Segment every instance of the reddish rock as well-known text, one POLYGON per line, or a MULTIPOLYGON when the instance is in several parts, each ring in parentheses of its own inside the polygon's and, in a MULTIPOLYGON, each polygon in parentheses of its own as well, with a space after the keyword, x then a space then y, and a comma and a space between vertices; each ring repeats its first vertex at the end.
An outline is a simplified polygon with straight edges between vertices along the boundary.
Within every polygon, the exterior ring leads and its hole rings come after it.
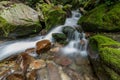
POLYGON ((48 51, 51 47, 51 42, 48 40, 41 40, 43 41, 38 41, 36 44, 36 53, 39 54, 43 52, 44 52, 48 51))
POLYGON ((72 62, 73 61, 69 58, 65 56, 60 56, 56 58, 55 61, 56 63, 62 65, 63 66, 67 66, 71 64, 72 62))
POLYGON ((43 68, 47 65, 46 64, 44 60, 34 60, 30 65, 30 67, 28 68, 33 69, 38 69, 43 68))

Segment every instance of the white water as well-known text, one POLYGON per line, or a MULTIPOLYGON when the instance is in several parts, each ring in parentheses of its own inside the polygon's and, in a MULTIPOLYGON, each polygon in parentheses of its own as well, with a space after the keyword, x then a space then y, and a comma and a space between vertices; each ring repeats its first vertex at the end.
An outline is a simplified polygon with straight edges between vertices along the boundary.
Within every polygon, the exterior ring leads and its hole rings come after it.
MULTIPOLYGON (((9 41, 2 44, 0 44, 0 60, 2 60, 14 54, 17 54, 21 52, 25 51, 25 49, 31 48, 35 47, 36 42, 41 40, 46 39, 51 40, 49 41, 53 42, 52 35, 52 33, 60 33, 62 32, 62 28, 66 26, 70 26, 72 27, 77 26, 77 22, 79 19, 81 15, 76 11, 72 11, 72 16, 71 18, 67 18, 64 25, 58 26, 52 30, 45 36, 38 36, 34 38, 30 39, 32 38, 21 40, 13 41, 9 41)), ((85 39, 84 35, 83 35, 82 39, 80 39, 81 34, 83 34, 85 33, 80 33, 76 31, 75 32, 72 36, 75 38, 71 40, 68 45, 61 49, 62 52, 66 54, 79 53, 82 55, 87 55, 86 48, 87 44, 87 40, 85 39), (83 46, 84 45, 80 45, 80 40, 83 40, 85 41, 85 45, 83 46)))

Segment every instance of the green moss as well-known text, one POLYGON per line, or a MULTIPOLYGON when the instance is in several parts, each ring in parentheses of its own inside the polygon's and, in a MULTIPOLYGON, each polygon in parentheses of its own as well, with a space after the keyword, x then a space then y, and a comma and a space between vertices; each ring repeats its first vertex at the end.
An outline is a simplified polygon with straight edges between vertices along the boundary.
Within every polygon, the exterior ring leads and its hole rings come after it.
POLYGON ((116 73, 116 72, 109 68, 105 66, 104 65, 104 70, 105 70, 110 79, 108 80, 120 80, 120 75, 116 73))
POLYGON ((120 3, 118 3, 114 5, 110 7, 109 7, 104 4, 102 4, 99 6, 88 12, 86 15, 82 16, 78 23, 79 24, 81 24, 84 30, 87 31, 95 31, 93 30, 100 31, 119 31, 120 29, 119 24, 120 26, 120 14, 119 16, 120 12, 120 3))
POLYGON ((43 13, 46 26, 47 31, 48 30, 57 25, 64 24, 65 20, 66 16, 65 18, 66 14, 65 10, 64 12, 61 6, 54 6, 54 4, 49 4, 43 3, 45 4, 41 4, 39 5, 43 13))
MULTIPOLYGON (((115 71, 119 73, 120 72, 119 68, 120 70, 120 43, 117 42, 107 37, 101 35, 97 35, 90 38, 90 44, 91 48, 93 51, 97 51, 96 55, 97 54, 98 54, 100 59, 97 60, 99 61, 95 60, 95 62, 96 62, 98 63, 93 65, 95 65, 99 64, 101 67, 103 64, 108 66, 114 70, 115 71)), ((97 70, 98 72, 98 69, 97 70)))
POLYGON ((120 73, 120 43, 115 41, 110 38, 100 35, 96 35, 90 38, 90 45, 92 48, 92 50, 98 50, 99 58, 99 64, 102 66, 106 65, 108 67, 112 70, 113 70, 112 73, 110 74, 109 74, 111 78, 110 80, 117 80, 118 75, 115 75, 119 73, 120 73), (114 75, 110 75, 113 73, 115 74, 114 75))

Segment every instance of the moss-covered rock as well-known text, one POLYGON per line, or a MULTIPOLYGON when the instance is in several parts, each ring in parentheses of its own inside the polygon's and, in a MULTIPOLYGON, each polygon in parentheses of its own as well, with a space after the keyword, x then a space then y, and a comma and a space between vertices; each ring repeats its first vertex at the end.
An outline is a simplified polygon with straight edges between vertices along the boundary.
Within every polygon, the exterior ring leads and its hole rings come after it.
POLYGON ((92 32, 97 31, 97 32, 100 31, 98 32, 108 31, 106 32, 115 31, 119 31, 120 29, 120 25, 119 27, 120 23, 120 14, 119 16, 120 12, 120 8, 119 10, 120 6, 120 3, 118 3, 109 7, 107 5, 103 4, 102 4, 88 12, 86 15, 82 16, 78 23, 79 24, 81 24, 83 29, 86 31, 94 31, 92 32))
POLYGON ((66 39, 67 39, 66 35, 62 33, 53 33, 52 36, 56 42, 63 44, 66 43, 66 39))
POLYGON ((12 37, 22 36, 32 34, 30 33, 34 33, 40 31, 41 29, 42 28, 40 23, 39 22, 38 13, 36 11, 29 7, 21 3, 15 3, 7 1, 3 1, 1 2, 0 3, 0 33, 4 33, 2 34, 0 34, 0 36, 9 37, 11 36, 12 37), (15 36, 12 36, 13 35, 15 36))
POLYGON ((44 3, 42 4, 38 4, 37 7, 38 7, 42 10, 44 17, 44 19, 46 27, 47 30, 52 29, 50 28, 57 26, 55 25, 59 25, 64 24, 66 17, 66 13, 62 8, 62 6, 54 6, 54 4, 48 4, 44 3))
POLYGON ((91 50, 90 54, 92 54, 92 52, 96 52, 96 55, 97 53, 99 57, 98 57, 95 59, 93 59, 91 58, 92 63, 94 63, 93 65, 95 69, 95 71, 98 75, 98 71, 100 72, 101 70, 101 74, 107 73, 104 75, 108 75, 105 77, 109 79, 107 80, 118 80, 120 79, 119 75, 120 77, 119 73, 120 75, 120 43, 115 41, 110 38, 100 35, 97 35, 90 38, 90 45, 89 43, 91 50))

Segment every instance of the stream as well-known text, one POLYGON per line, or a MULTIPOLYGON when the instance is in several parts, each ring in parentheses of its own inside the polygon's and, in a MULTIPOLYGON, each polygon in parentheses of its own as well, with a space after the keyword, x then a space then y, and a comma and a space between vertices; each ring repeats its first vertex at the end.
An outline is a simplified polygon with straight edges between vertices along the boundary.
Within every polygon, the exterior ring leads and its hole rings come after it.
MULTIPOLYGON (((56 27, 50 31, 47 35, 43 36, 37 36, 33 38, 24 39, 22 40, 8 41, 4 43, 0 44, 0 52, 1 50, 0 60, 2 60, 12 55, 17 54, 24 51, 25 50, 29 48, 31 48, 35 47, 36 42, 42 40, 47 39, 51 41, 53 43, 54 41, 52 37, 52 33, 62 33, 62 28, 66 26, 70 26, 74 28, 75 26, 79 26, 77 24, 77 22, 79 19, 81 15, 80 13, 76 11, 72 11, 72 16, 71 18, 67 18, 64 25, 61 25, 56 27)), ((68 45, 67 45, 63 48, 61 50, 63 53, 68 54, 76 53, 80 53, 84 56, 88 55, 87 54, 86 47, 87 49, 87 40, 85 39, 85 35, 84 33, 80 33, 77 31, 76 31, 71 35, 69 35, 74 37, 74 40, 72 37, 71 39, 68 45), (85 41, 85 45, 83 45, 85 46, 80 45, 79 46, 80 40, 84 40, 85 41), (82 35, 82 39, 80 39, 81 37, 82 35), (83 48, 84 47, 84 50, 83 48)))
MULTIPOLYGON (((12 41, 8 41, 0 44, 0 61, 3 61, 0 66, 0 80, 11 80, 15 79, 15 80, 19 78, 19 80, 98 80, 94 74, 87 56, 88 55, 87 48, 88 41, 85 36, 85 34, 86 33, 82 32, 81 33, 75 28, 78 27, 77 22, 81 16, 81 14, 77 11, 72 11, 72 16, 71 18, 67 18, 64 25, 57 26, 49 31, 45 36, 36 36, 31 38, 16 40, 12 41), (55 51, 59 48, 59 50, 56 54, 54 51, 54 53, 48 51, 48 53, 44 54, 40 54, 40 57, 36 58, 34 57, 37 55, 20 54, 21 52, 25 52, 25 50, 31 48, 35 48, 35 46, 38 41, 49 39, 52 44, 56 44, 52 36, 53 33, 63 33, 62 30, 67 26, 71 27, 75 30, 73 33, 69 33, 67 40, 69 43, 66 45, 61 47, 57 46, 56 48, 55 46, 50 49, 54 49, 55 47, 55 51), (6 63, 7 60, 5 61, 3 60, 9 57, 12 56, 14 57, 9 61, 9 58, 7 64, 6 63), (12 55, 18 54, 17 58, 12 55)), ((34 53, 34 50, 33 51, 34 53)))

